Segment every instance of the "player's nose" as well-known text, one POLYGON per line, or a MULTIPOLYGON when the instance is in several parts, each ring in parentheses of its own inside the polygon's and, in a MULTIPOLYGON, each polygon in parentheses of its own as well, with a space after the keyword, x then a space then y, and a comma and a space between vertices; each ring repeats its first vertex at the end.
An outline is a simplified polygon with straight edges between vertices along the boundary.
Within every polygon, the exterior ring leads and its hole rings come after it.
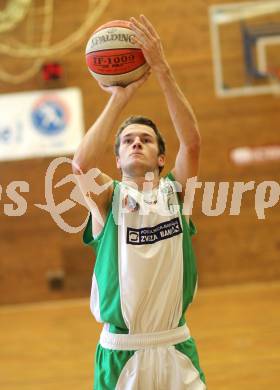
POLYGON ((133 142, 133 146, 132 144, 133 149, 142 148, 142 144, 140 139, 139 137, 135 137, 134 141, 133 142))

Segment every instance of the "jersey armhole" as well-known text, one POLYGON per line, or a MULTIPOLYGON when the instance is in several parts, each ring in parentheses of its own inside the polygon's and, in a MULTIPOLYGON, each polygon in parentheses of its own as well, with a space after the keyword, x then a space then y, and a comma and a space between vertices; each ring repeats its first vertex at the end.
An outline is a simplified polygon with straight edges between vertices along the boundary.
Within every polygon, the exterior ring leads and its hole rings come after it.
MULTIPOLYGON (((184 220, 185 221, 189 231, 191 237, 197 233, 197 229, 190 216, 189 219, 189 223, 186 218, 186 217, 183 213, 183 203, 180 199, 177 192, 176 193, 176 194, 179 206, 180 206, 180 212, 181 216, 184 220)), ((173 182, 176 182, 176 180, 174 176, 170 170, 165 177, 166 178, 173 182)), ((174 186, 175 188, 175 185, 174 186)))
POLYGON ((112 211, 112 203, 116 186, 118 182, 117 180, 113 180, 113 190, 109 208, 107 214, 104 225, 102 229, 99 234, 94 237, 93 238, 92 231, 92 215, 90 211, 88 215, 88 220, 86 226, 84 230, 82 240, 83 238, 83 243, 86 245, 94 246, 95 248, 102 237, 110 215, 112 211))

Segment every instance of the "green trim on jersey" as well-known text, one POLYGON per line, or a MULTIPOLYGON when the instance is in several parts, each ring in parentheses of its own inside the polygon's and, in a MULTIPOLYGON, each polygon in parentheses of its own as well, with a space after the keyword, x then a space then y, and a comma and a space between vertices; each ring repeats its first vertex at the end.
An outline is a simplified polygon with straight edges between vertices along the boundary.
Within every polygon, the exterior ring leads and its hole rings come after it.
MULTIPOLYGON (((124 321, 121 310, 118 264, 118 228, 114 220, 111 201, 111 205, 103 228, 100 234, 94 239, 92 235, 92 218, 91 213, 83 235, 83 242, 87 245, 91 246, 96 254, 96 259, 94 268, 99 294, 100 316, 101 320, 106 323, 113 323, 116 328, 115 330, 110 328, 110 332, 115 333, 128 333, 128 330, 124 321)), ((114 181, 114 193, 117 185, 117 181, 114 181)))
MULTIPOLYGON (((183 246, 183 259, 184 263, 183 272, 183 301, 182 316, 179 322, 178 326, 182 326, 186 323, 185 318, 185 313, 189 304, 192 302, 197 280, 197 272, 195 255, 192 246, 191 237, 197 233, 197 230, 191 218, 189 218, 189 224, 183 214, 183 202, 179 198, 177 193, 177 197, 180 208, 180 212, 182 223, 183 234, 183 238, 184 238, 182 242, 183 246)), ((170 172, 165 176, 171 180, 171 181, 175 181, 174 175, 170 172)))

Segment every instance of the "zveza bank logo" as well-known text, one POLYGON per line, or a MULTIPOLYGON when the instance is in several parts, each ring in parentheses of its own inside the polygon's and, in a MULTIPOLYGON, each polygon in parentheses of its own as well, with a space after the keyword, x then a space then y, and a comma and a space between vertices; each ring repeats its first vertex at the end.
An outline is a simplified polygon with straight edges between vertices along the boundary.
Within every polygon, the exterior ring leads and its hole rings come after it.
POLYGON ((61 100, 54 96, 47 96, 42 98, 34 105, 31 116, 33 124, 37 130, 45 135, 56 135, 64 130, 69 121, 69 111, 66 105, 61 100))
POLYGON ((127 244, 137 245, 148 244, 152 244, 161 240, 167 239, 182 233, 182 230, 179 218, 178 217, 173 219, 159 224, 153 227, 147 227, 139 229, 127 228, 127 244))

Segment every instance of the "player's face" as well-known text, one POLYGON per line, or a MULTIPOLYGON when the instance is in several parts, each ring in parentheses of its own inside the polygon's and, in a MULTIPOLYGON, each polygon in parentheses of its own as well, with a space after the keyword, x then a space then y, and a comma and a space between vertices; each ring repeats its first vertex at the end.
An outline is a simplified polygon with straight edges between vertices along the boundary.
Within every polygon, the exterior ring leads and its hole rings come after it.
POLYGON ((120 140, 119 155, 117 158, 117 167, 122 169, 126 173, 132 176, 139 175, 139 176, 143 175, 147 172, 154 172, 158 167, 164 165, 164 155, 158 155, 159 152, 156 134, 153 129, 148 126, 139 124, 131 124, 124 129, 120 135, 120 140))

